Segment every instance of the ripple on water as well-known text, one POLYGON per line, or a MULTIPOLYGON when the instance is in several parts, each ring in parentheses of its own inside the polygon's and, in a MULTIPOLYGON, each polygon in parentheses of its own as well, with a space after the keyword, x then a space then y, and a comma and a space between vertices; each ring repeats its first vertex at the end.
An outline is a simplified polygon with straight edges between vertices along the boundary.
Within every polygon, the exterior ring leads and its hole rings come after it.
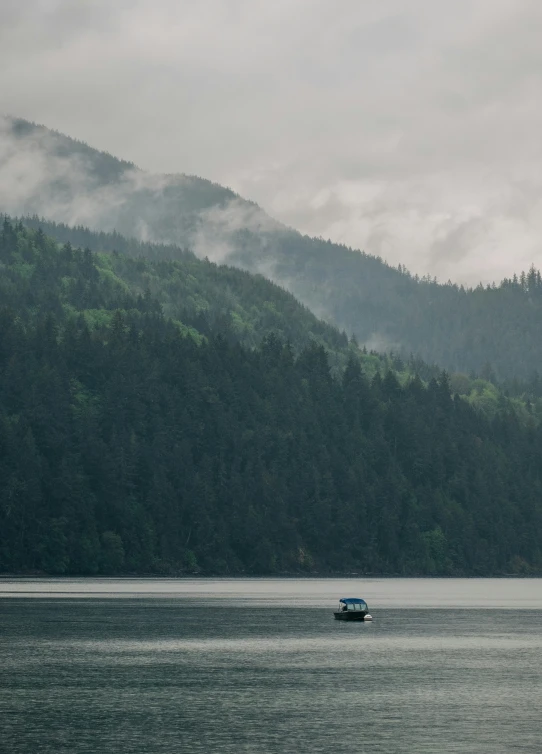
MULTIPOLYGON (((160 589, 152 596, 98 596, 101 579, 83 600, 73 596, 56 597, 50 584, 45 598, 21 599, 4 597, 0 602, 0 715, 3 747, 11 754, 108 751, 124 753, 199 752, 329 752, 338 747, 391 754, 409 748, 411 752, 498 754, 506 752, 540 752, 539 710, 542 706, 542 625, 540 610, 532 607, 505 618, 507 582, 500 582, 503 604, 499 609, 458 609, 439 606, 437 592, 442 592, 442 582, 433 582, 435 607, 428 609, 406 607, 420 596, 419 586, 409 598, 407 581, 388 586, 388 595, 402 591, 401 602, 393 607, 370 603, 375 620, 370 624, 341 624, 332 619, 336 595, 325 610, 316 603, 294 609, 277 606, 280 583, 262 589, 257 606, 239 603, 240 586, 230 587, 230 603, 220 582, 208 602, 190 589, 168 598, 160 589)), ((285 602, 307 582, 284 585, 285 602)), ((256 580, 250 580, 249 594, 257 593, 256 580)), ((468 601, 471 581, 461 586, 468 601)))

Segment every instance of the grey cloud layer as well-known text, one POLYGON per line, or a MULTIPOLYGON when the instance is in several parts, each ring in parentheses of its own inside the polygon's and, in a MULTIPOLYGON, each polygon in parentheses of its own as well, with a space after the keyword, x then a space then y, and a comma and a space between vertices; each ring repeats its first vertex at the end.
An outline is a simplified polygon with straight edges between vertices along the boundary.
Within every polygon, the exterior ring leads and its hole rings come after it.
POLYGON ((530 0, 460 0, 452 4, 439 0, 390 0, 379 4, 362 0, 344 0, 339 4, 315 0, 202 0, 36 1, 3 0, 0 10, 0 109, 39 121, 156 171, 195 173, 222 182, 261 204, 275 217, 305 232, 332 238, 444 279, 474 281, 498 278, 533 262, 541 265, 542 85, 541 4, 530 0))

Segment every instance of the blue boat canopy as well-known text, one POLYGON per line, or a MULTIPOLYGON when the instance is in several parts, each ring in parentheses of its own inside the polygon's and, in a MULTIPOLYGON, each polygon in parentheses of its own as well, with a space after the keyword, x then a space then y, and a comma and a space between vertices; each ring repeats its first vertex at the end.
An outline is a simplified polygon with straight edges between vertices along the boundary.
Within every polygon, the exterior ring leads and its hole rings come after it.
POLYGON ((359 604, 366 605, 366 604, 365 600, 358 598, 342 598, 338 602, 345 604, 359 604))

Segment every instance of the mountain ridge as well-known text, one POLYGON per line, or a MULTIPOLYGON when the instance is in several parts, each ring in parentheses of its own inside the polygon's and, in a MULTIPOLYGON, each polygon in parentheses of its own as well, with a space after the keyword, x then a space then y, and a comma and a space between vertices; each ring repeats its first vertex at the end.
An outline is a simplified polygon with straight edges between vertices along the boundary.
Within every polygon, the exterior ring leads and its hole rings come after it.
POLYGON ((542 326, 542 285, 537 271, 504 281, 498 286, 468 288, 410 275, 401 265, 398 270, 385 264, 380 258, 321 239, 306 237, 270 218, 259 206, 241 198, 233 191, 196 177, 152 175, 71 139, 19 120, 19 138, 4 125, 0 165, 0 210, 16 215, 36 214, 73 225, 87 225, 101 231, 114 231, 143 240, 190 248, 199 256, 262 274, 288 290, 319 317, 331 323, 369 347, 411 353, 454 372, 495 374, 498 379, 534 379, 542 369, 542 344, 537 334, 542 326), (54 151, 60 140, 60 157, 54 151))

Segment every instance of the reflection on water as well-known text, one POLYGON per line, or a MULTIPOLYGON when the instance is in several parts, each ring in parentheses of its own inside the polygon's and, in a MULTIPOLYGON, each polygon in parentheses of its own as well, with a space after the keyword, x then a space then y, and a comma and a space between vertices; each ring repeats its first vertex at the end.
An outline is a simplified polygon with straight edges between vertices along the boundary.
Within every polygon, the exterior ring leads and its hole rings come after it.
POLYGON ((340 596, 361 596, 369 602, 370 608, 374 603, 379 607, 466 607, 512 609, 542 609, 542 579, 409 579, 363 578, 343 579, 290 579, 226 578, 218 579, 132 578, 96 578, 0 579, 0 596, 39 597, 49 596, 62 597, 147 598, 190 598, 209 604, 209 600, 224 601, 229 605, 294 606, 334 606, 340 596))
POLYGON ((372 580, 359 587, 359 582, 340 580, 15 580, 0 580, 0 750, 15 754, 70 752, 152 753, 171 752, 330 752, 338 748, 384 752, 511 752, 541 752, 542 731, 539 711, 542 705, 542 583, 538 580, 372 580), (367 598, 374 623, 345 623, 332 620, 337 597, 352 594, 367 598))

